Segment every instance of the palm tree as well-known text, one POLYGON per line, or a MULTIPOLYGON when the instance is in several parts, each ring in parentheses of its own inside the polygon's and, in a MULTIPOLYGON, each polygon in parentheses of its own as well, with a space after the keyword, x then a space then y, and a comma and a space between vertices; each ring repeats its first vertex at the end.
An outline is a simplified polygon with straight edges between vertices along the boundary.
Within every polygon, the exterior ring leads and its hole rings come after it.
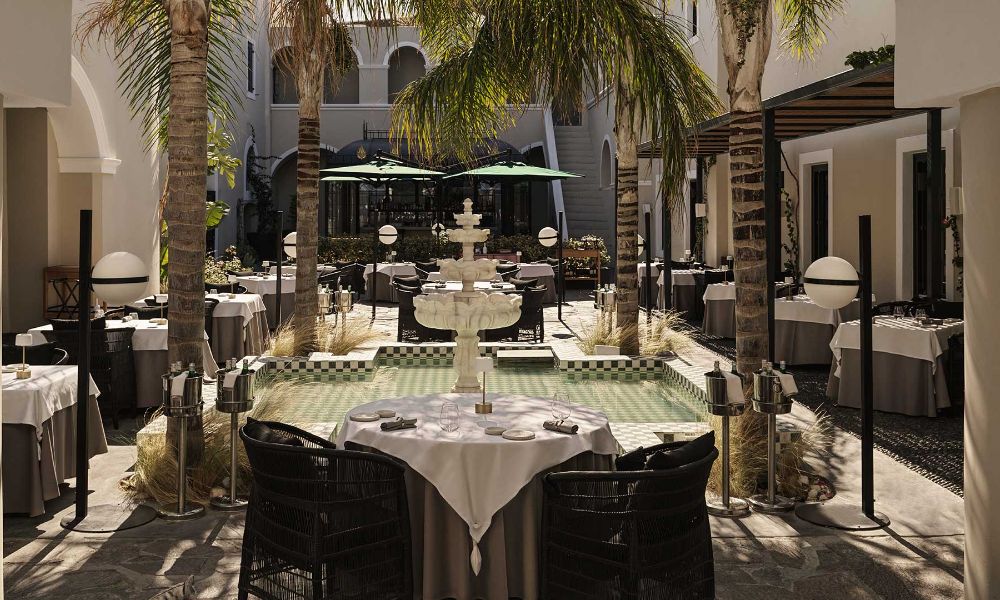
POLYGON ((721 42, 728 75, 729 108, 732 115, 729 146, 736 290, 736 342, 738 371, 749 374, 768 358, 766 246, 762 243, 760 233, 765 227, 761 84, 772 36, 772 10, 777 10, 784 34, 782 45, 799 56, 811 56, 825 40, 824 29, 829 20, 844 7, 844 0, 715 0, 721 31, 721 42))
MULTIPOLYGON (((763 138, 761 83, 772 40, 772 10, 777 9, 784 34, 782 45, 799 56, 810 56, 825 41, 824 26, 844 5, 844 0, 774 0, 772 9, 772 0, 715 0, 721 32, 721 42, 728 75, 729 108, 732 114, 729 147, 736 291, 736 331, 737 367, 741 373, 752 373, 769 356, 768 339, 766 246, 761 234, 765 229, 763 138)), ((758 458, 766 452, 763 415, 748 410, 733 426, 733 491, 741 496, 755 492, 761 468, 758 458)), ((744 380, 748 389, 753 380, 747 376, 744 380)))
POLYGON ((225 119, 233 115, 231 103, 238 100, 235 53, 252 26, 253 0, 98 0, 82 15, 76 30, 79 39, 110 42, 120 73, 118 83, 135 117, 140 119, 147 138, 147 148, 157 146, 168 154, 164 214, 170 230, 168 280, 172 306, 168 328, 168 360, 201 366, 204 341, 204 282, 206 182, 208 167, 209 112, 225 119))
POLYGON ((339 18, 341 11, 327 0, 271 0, 269 42, 280 62, 294 74, 298 95, 298 134, 296 222, 296 280, 294 322, 294 346, 296 355, 305 355, 316 349, 317 267, 319 215, 320 117, 319 111, 324 91, 324 76, 330 76, 337 82, 357 61, 352 49, 350 31, 339 18))
POLYGON ((476 142, 494 137, 512 125, 520 111, 511 106, 524 106, 533 96, 563 114, 580 109, 587 97, 598 97, 607 89, 614 94, 615 137, 618 156, 617 189, 617 325, 623 332, 622 353, 638 354, 637 240, 638 222, 637 139, 646 133, 663 151, 662 195, 674 202, 685 175, 685 127, 715 115, 719 107, 711 85, 690 54, 681 22, 658 13, 647 0, 598 0, 556 3, 549 0, 485 0, 475 3, 445 1, 446 11, 436 2, 401 2, 398 10, 410 9, 409 20, 421 27, 422 39, 437 66, 427 75, 408 86, 396 100, 393 129, 426 155, 451 151, 467 158, 476 142))

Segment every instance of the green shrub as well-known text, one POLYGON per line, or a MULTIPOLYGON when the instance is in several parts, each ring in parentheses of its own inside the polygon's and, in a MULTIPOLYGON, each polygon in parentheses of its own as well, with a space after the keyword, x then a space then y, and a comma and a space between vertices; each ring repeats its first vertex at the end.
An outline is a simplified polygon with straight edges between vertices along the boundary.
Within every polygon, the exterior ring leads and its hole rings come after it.
POLYGON ((239 256, 239 252, 236 246, 229 246, 224 250, 221 258, 217 259, 210 254, 206 255, 204 269, 204 277, 205 283, 214 284, 227 284, 229 283, 226 271, 242 271, 246 269, 239 256))

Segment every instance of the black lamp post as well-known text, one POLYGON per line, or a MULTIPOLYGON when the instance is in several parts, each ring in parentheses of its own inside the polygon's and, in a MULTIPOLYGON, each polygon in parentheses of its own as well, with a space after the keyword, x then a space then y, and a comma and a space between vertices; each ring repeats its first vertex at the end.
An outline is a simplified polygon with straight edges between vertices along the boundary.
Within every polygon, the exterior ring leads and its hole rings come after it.
POLYGON ((817 525, 846 530, 869 530, 889 526, 889 518, 875 510, 874 490, 873 393, 873 325, 871 247, 871 215, 860 215, 859 220, 860 274, 848 262, 836 257, 826 257, 816 261, 808 268, 803 278, 807 295, 817 304, 825 308, 838 309, 848 305, 856 295, 860 283, 861 318, 860 325, 862 392, 862 488, 861 511, 855 506, 841 504, 799 504, 795 513, 801 518, 817 525))
MULTIPOLYGON (((647 243, 639 235, 639 251, 644 253, 645 263, 644 290, 645 290, 644 299, 647 316, 647 323, 651 317, 651 244, 647 243)), ((651 212, 647 204, 644 211, 644 221, 645 229, 648 237, 651 227, 651 212)))
POLYGON ((103 299, 116 304, 130 302, 141 296, 148 284, 148 274, 140 259, 126 253, 115 253, 102 258, 91 273, 92 255, 92 210, 80 210, 78 312, 79 322, 77 373, 76 440, 76 470, 75 513, 60 520, 61 526, 70 530, 89 533, 106 533, 134 528, 150 522, 156 518, 156 512, 150 507, 141 505, 128 509, 121 505, 88 506, 89 482, 89 418, 91 331, 90 313, 92 284, 100 292, 103 299))
POLYGON ((396 240, 398 236, 397 230, 391 225, 386 224, 374 231, 373 257, 371 281, 372 321, 376 319, 377 295, 377 267, 378 261, 377 256, 380 242, 390 247, 396 240))

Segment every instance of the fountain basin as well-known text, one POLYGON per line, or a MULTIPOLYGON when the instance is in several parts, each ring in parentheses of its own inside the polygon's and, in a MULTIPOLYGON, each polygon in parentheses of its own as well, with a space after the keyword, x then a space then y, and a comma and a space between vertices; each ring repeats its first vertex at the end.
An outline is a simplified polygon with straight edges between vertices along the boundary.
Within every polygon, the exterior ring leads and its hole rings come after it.
POLYGON ((480 292, 458 292, 451 294, 430 294, 417 296, 413 299, 416 317, 422 325, 432 328, 471 332, 507 327, 514 324, 520 318, 522 297, 504 294, 487 294, 480 292))
POLYGON ((438 261, 441 273, 444 278, 449 281, 467 281, 471 282, 478 281, 492 281, 496 276, 496 261, 489 259, 465 260, 443 259, 438 261))

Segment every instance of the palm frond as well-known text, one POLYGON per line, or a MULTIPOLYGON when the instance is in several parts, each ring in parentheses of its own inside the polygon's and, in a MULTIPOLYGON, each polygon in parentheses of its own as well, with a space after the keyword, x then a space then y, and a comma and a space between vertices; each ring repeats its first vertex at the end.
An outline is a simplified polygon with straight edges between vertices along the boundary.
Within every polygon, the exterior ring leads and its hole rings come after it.
POLYGON ((598 97, 608 84, 616 93, 615 102, 629 102, 639 124, 617 124, 628 127, 638 127, 663 149, 663 187, 670 199, 685 176, 685 136, 687 127, 718 114, 720 107, 710 80, 699 68, 688 48, 683 24, 678 20, 653 13, 647 0, 581 0, 574 2, 553 2, 549 0, 481 0, 455 21, 479 24, 475 36, 432 37, 424 42, 444 44, 432 51, 446 59, 426 76, 410 84, 397 99, 393 117, 394 132, 409 137, 411 145, 426 153, 453 152, 460 157, 470 155, 475 144, 508 128, 532 96, 558 110, 581 109, 587 98, 598 97))
POLYGON ((832 18, 843 13, 846 4, 845 0, 777 0, 775 5, 783 31, 782 47, 799 57, 811 57, 826 40, 826 31, 832 18))
MULTIPOLYGON (((147 147, 165 145, 170 93, 170 24, 162 0, 97 0, 86 9, 77 23, 76 35, 81 44, 103 44, 109 48, 119 68, 118 86, 128 104, 133 118, 138 119, 146 135, 147 147)), ((243 41, 254 29, 253 0, 213 0, 209 27, 208 98, 210 111, 226 120, 235 117, 234 107, 241 106, 240 78, 243 69, 241 62, 243 41)))

